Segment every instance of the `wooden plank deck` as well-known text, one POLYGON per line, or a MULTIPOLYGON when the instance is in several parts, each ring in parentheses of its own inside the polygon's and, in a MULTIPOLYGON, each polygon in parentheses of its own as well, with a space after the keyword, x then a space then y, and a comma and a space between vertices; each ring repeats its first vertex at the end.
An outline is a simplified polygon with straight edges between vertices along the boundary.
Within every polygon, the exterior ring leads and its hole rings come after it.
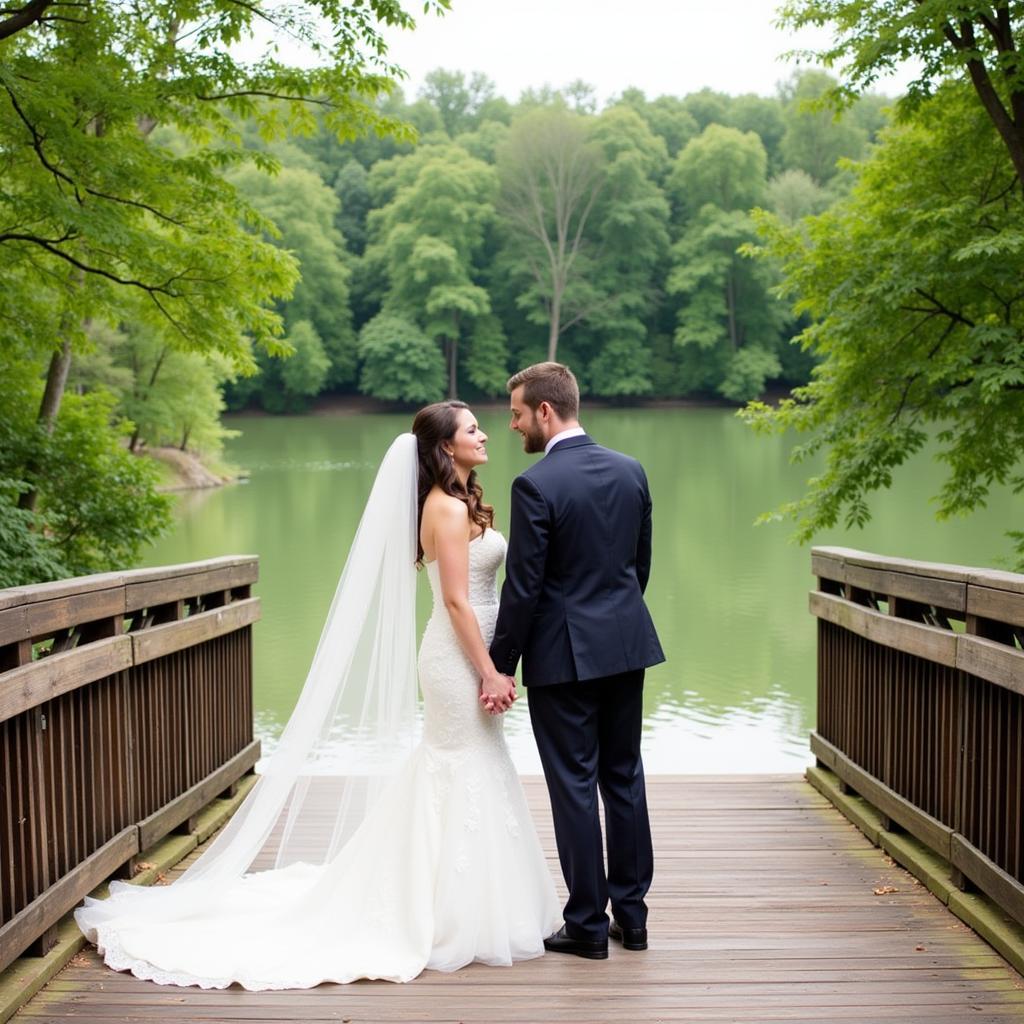
MULTIPOLYGON (((610 959, 596 962, 552 954, 505 969, 473 965, 454 974, 427 972, 410 984, 364 983, 279 993, 165 988, 105 969, 92 948, 80 955, 13 1019, 28 1024, 71 1022, 137 1024, 205 1021, 464 1022, 597 1022, 812 1021, 816 1024, 843 1021, 954 1024, 1024 1021, 1024 983, 1019 975, 916 881, 875 848, 799 776, 656 776, 648 779, 657 863, 650 905, 651 949, 637 954, 612 945, 610 959)), ((524 781, 555 876, 559 877, 545 792, 539 778, 524 781)))

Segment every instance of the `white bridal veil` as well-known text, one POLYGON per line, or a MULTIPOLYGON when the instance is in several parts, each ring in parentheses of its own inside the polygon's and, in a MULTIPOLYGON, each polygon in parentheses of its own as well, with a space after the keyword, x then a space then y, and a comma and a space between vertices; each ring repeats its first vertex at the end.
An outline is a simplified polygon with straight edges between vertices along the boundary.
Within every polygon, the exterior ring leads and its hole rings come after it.
POLYGON ((171 888, 146 889, 114 881, 109 901, 89 900, 75 915, 86 934, 108 921, 123 920, 127 909, 143 912, 147 921, 178 919, 205 905, 229 882, 248 874, 302 862, 321 864, 331 860, 358 827, 380 793, 416 745, 416 648, 415 621, 417 498, 417 443, 413 433, 398 435, 383 458, 347 558, 300 696, 279 742, 246 800, 212 844, 171 888))

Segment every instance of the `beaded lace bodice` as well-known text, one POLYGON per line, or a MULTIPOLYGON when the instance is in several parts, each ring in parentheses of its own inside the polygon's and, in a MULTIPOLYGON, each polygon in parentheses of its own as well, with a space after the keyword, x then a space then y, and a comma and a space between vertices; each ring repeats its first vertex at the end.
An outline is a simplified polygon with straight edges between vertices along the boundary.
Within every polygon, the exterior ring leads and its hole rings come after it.
MULTIPOLYGON (((493 529, 489 529, 469 542, 469 601, 475 607, 498 605, 496 581, 497 572, 503 562, 507 547, 505 539, 501 533, 493 529)), ((427 569, 434 600, 434 614, 445 612, 437 561, 427 563, 427 569)), ((485 635, 485 640, 491 639, 485 635)))
MULTIPOLYGON (((502 737, 502 717, 485 714, 478 703, 480 676, 463 649, 454 629, 442 595, 439 569, 435 561, 426 565, 434 600, 433 610, 424 632, 418 656, 419 680, 424 699, 424 739, 428 748, 448 755, 471 751, 481 745, 501 744, 503 761, 507 758, 502 737)), ((497 573, 503 562, 507 546, 504 537, 497 530, 489 529, 469 544, 469 598, 486 646, 493 637, 498 610, 497 573)))

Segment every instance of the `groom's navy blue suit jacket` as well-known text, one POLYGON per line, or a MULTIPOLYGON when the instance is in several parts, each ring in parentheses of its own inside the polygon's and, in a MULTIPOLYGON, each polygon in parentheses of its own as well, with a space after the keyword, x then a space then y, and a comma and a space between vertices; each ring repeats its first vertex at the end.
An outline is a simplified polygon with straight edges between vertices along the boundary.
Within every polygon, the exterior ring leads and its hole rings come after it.
POLYGON ((549 453, 514 480, 512 487, 510 536, 499 612, 490 653, 498 670, 512 675, 522 657, 524 686, 538 686, 605 677, 654 665, 665 659, 643 596, 651 568, 651 500, 643 467, 634 459, 596 444, 587 434, 560 440, 549 453))

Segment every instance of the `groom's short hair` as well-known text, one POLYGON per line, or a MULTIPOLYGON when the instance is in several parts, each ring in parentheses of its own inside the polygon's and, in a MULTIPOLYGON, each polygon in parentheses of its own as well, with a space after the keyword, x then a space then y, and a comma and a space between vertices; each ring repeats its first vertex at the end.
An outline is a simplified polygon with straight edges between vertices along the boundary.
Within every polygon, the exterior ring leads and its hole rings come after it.
POLYGON ((578 383, 572 371, 563 364, 548 361, 529 366, 510 377, 506 385, 509 395, 518 387, 523 386, 523 402, 535 411, 542 401, 546 401, 561 420, 572 420, 578 417, 580 400, 578 383))

